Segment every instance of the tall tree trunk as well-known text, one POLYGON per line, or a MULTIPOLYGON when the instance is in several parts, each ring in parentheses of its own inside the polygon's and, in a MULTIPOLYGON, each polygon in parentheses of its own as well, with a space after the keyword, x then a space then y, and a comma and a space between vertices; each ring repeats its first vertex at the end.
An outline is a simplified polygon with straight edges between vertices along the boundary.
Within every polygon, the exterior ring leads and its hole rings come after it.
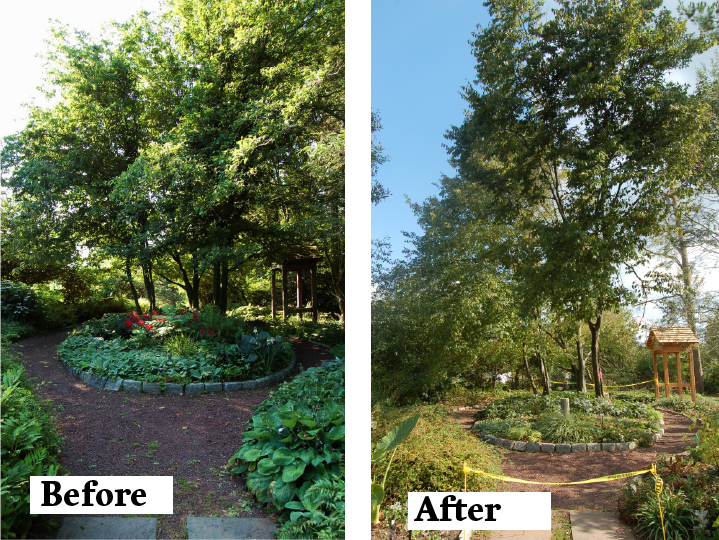
POLYGON ((539 348, 537 348, 536 355, 536 361, 540 369, 540 373, 543 387, 543 395, 549 395, 550 391, 550 384, 548 374, 541 352, 539 348))
MULTIPOLYGON (((677 196, 673 194, 672 199, 677 235, 676 238, 676 243, 672 242, 675 248, 679 253, 680 257, 680 267, 682 275, 682 294, 686 320, 695 335, 697 335, 696 322, 696 315, 695 294, 693 286, 692 266, 688 254, 688 248, 684 232, 679 203, 677 196)), ((703 369, 699 347, 697 345, 694 349, 694 366, 696 391, 700 393, 704 393, 703 369)))
POLYGON ((523 344, 523 348, 522 350, 524 366, 528 376, 533 393, 533 394, 537 395, 538 391, 533 378, 528 361, 525 344, 523 344))
POLYGON ((150 305, 149 310, 151 314, 156 308, 156 299, 155 294, 154 281, 152 273, 152 261, 142 265, 143 279, 148 300, 150 305))
POLYGON ((126 260, 126 273, 135 305, 136 307, 136 311, 139 315, 142 311, 141 307, 140 307, 138 294, 133 282, 130 261, 129 257, 126 260))
POLYGON ((213 265, 213 306, 220 308, 221 304, 221 263, 216 261, 213 265))
POLYGON ((578 365, 575 373, 577 384, 577 390, 586 393, 586 385, 585 372, 586 362, 583 350, 583 345, 581 339, 581 325, 578 326, 578 335, 576 344, 578 365))
POLYGON ((603 382, 601 374, 601 368, 599 364, 599 339, 602 317, 601 313, 596 318, 594 323, 590 318, 588 322, 591 334, 591 348, 592 368, 595 384, 595 392, 597 396, 604 397, 603 382))
POLYGON ((222 315, 226 314, 228 302, 228 286, 229 268, 229 264, 226 260, 222 262, 221 273, 221 293, 220 310, 222 315))
POLYGON ((193 270, 193 280, 192 278, 193 288, 192 286, 193 295, 191 299, 187 299, 190 301, 191 308, 196 309, 200 309, 199 292, 201 273, 199 273, 196 267, 193 270))

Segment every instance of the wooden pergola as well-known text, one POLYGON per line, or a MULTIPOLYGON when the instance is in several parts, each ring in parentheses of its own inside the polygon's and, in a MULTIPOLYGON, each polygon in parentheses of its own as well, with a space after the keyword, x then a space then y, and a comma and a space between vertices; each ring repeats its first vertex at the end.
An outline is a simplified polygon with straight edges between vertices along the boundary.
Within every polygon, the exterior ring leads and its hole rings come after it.
POLYGON ((302 319, 302 313, 311 312, 313 321, 316 323, 318 318, 316 282, 317 270, 317 261, 322 260, 317 258, 306 258, 302 259, 292 259, 282 261, 281 265, 271 269, 271 282, 272 318, 274 319, 277 311, 276 284, 276 273, 280 271, 282 282, 282 301, 283 319, 287 319, 290 313, 298 313, 299 318, 302 319), (297 278, 297 307, 288 307, 289 298, 287 278, 288 272, 296 272, 297 278), (303 308, 303 283, 302 270, 310 270, 311 290, 311 301, 312 307, 308 308, 303 308))
POLYGON ((655 384, 655 397, 659 398, 659 388, 657 362, 657 357, 660 353, 663 358, 665 396, 669 397, 671 388, 676 388, 680 397, 683 393, 683 388, 689 387, 692 401, 696 401, 696 391, 693 356, 693 346, 700 342, 689 327, 651 327, 646 345, 648 349, 652 350, 655 384), (688 384, 682 382, 681 371, 681 362, 680 355, 683 351, 687 353, 689 368, 690 380, 688 384), (675 383, 669 383, 668 355, 675 354, 677 377, 675 383))

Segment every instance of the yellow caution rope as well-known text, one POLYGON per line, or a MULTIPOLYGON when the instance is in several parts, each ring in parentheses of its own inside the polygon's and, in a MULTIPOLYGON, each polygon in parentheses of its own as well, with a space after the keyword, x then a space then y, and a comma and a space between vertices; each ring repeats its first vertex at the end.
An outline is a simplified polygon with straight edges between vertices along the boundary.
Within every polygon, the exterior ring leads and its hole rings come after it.
POLYGON ((509 482, 528 484, 553 485, 557 486, 566 485, 573 485, 594 483, 611 481, 649 473, 653 475, 655 482, 655 490, 659 505, 662 528, 664 540, 666 540, 666 536, 663 519, 663 511, 661 505, 660 495, 663 488, 663 481, 658 475, 656 471, 656 464, 652 464, 651 469, 604 476, 587 480, 572 482, 541 482, 525 480, 487 473, 483 471, 472 469, 465 464, 463 464, 465 491, 466 493, 467 477, 468 473, 473 473, 483 477, 509 482))

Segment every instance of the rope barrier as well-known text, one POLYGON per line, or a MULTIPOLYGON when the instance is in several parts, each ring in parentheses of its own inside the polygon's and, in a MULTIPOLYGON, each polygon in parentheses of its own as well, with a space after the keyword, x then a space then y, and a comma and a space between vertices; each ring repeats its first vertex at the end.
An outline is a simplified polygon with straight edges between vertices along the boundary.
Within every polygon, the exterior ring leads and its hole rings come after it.
POLYGON ((655 482, 655 490, 659 505, 663 536, 666 540, 666 536, 663 519, 663 514, 660 497, 663 487, 663 481, 658 475, 656 471, 656 464, 653 463, 650 469, 644 470, 605 476, 581 481, 569 482, 546 482, 530 481, 492 474, 479 470, 473 470, 463 463, 464 483, 466 493, 467 477, 468 473, 473 473, 483 477, 509 482, 528 484, 551 485, 557 486, 586 484, 611 481, 649 473, 653 475, 655 482))

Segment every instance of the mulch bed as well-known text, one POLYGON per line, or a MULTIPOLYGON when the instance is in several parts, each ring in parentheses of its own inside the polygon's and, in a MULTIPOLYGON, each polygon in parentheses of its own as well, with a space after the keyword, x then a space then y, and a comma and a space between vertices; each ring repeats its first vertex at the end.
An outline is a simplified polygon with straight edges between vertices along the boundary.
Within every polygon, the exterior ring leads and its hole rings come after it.
MULTIPOLYGON (((202 517, 267 517, 266 509, 253 504, 242 479, 226 475, 224 467, 241 444, 243 431, 252 415, 252 408, 264 401, 275 387, 253 390, 192 396, 172 396, 137 394, 99 390, 83 384, 69 373, 58 359, 55 347, 67 337, 67 330, 23 339, 15 345, 38 394, 53 401, 58 408, 58 425, 64 441, 61 454, 63 467, 73 476, 123 476, 138 475, 173 476, 174 515, 158 515, 158 538, 187 538, 186 519, 188 515, 202 517)), ((304 370, 333 358, 322 346, 291 339, 298 365, 304 370)), ((65 516, 54 516, 56 531, 38 529, 31 531, 38 537, 54 536, 65 516)))

